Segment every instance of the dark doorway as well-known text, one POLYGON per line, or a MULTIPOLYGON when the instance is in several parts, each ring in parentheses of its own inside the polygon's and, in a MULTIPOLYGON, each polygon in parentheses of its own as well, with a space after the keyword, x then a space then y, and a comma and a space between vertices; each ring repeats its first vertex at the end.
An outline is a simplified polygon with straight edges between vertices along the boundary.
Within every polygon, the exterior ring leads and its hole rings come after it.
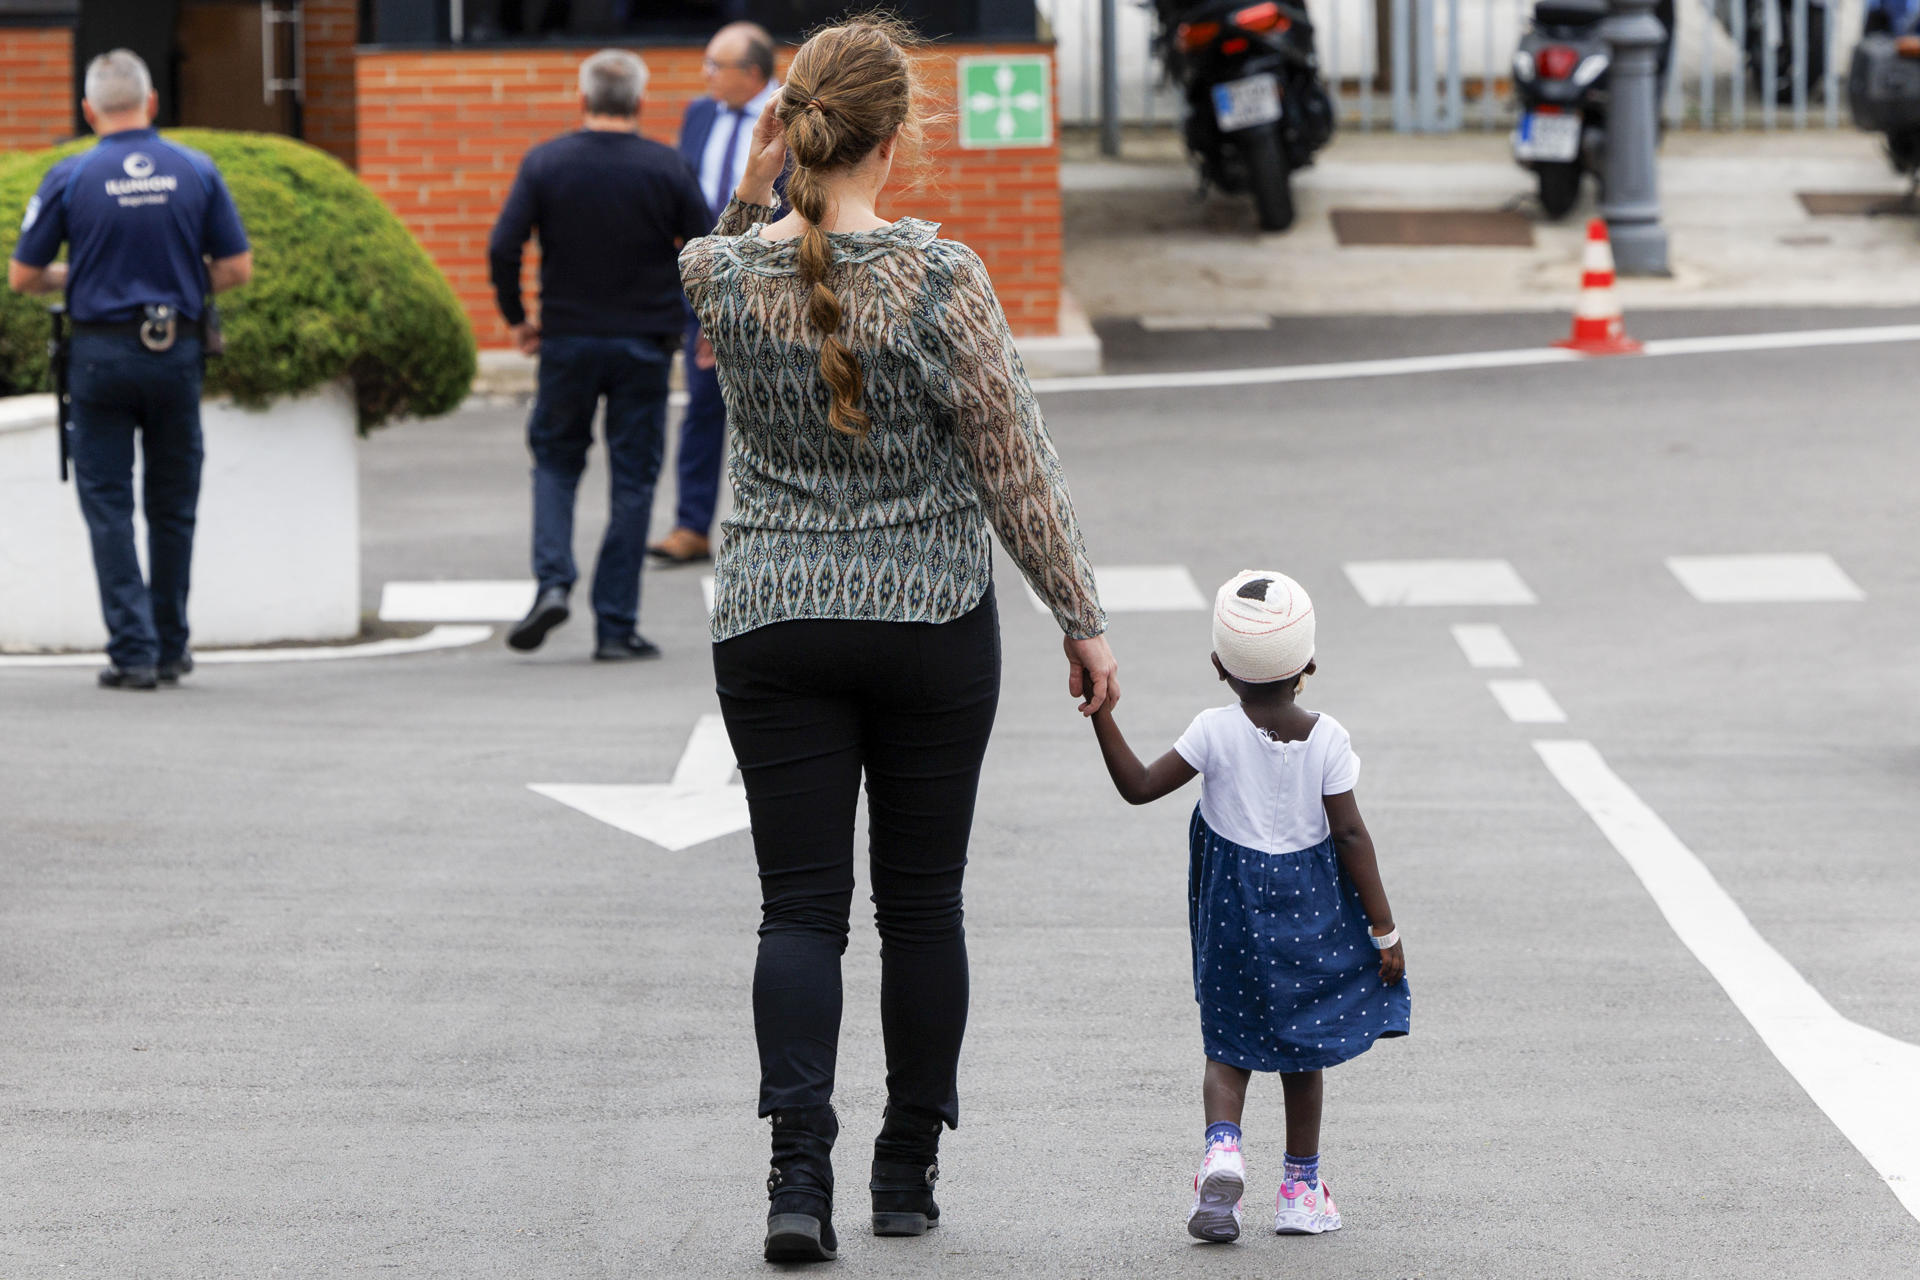
POLYGON ((160 101, 158 123, 164 127, 205 127, 299 135, 302 128, 294 85, 300 12, 298 0, 278 0, 269 6, 257 0, 82 0, 74 31, 76 132, 86 132, 79 108, 86 65, 94 57, 115 48, 129 48, 147 61, 160 101))
POLYGON ((74 27, 75 68, 73 98, 75 133, 88 133, 80 108, 86 67, 94 57, 117 48, 129 48, 148 64, 160 102, 160 124, 173 123, 169 115, 177 98, 173 77, 173 42, 179 7, 178 0, 83 0, 74 27))
POLYGON ((255 0, 180 0, 175 39, 175 81, 179 89, 175 124, 186 126, 299 135, 297 94, 283 82, 293 75, 298 8, 287 4, 264 5, 255 0))

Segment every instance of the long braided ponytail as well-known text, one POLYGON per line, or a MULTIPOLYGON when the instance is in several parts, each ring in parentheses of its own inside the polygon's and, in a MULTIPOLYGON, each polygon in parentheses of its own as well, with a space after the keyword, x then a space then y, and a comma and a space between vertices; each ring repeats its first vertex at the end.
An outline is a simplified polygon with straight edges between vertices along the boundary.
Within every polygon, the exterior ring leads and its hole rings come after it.
POLYGON ((808 225, 798 249, 799 279, 808 290, 807 319, 821 333, 820 372, 831 393, 829 421, 834 430, 864 439, 872 423, 862 404, 862 372, 859 359, 840 338, 845 308, 827 280, 836 263, 832 243, 821 224, 830 216, 827 174, 856 165, 898 130, 917 143, 915 70, 905 48, 917 41, 910 29, 892 18, 872 15, 819 31, 800 48, 791 65, 777 110, 794 164, 787 193, 794 210, 808 225))

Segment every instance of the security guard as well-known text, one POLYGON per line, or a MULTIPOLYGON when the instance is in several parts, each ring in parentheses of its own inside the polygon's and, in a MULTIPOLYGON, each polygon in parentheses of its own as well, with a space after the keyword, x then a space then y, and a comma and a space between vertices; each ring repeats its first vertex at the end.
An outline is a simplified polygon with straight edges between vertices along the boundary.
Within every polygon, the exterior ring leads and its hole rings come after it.
POLYGON ((189 573, 202 459, 199 407, 203 367, 202 323, 208 294, 243 284, 252 276, 251 252, 234 204, 217 169, 206 156, 163 140, 150 125, 159 105, 145 63, 122 48, 95 58, 86 71, 83 112, 100 140, 93 149, 57 163, 28 204, 8 275, 11 288, 28 294, 65 290, 73 328, 70 382, 76 486, 88 529, 109 642, 100 684, 111 688, 152 689, 192 671, 187 620, 189 573), (143 581, 134 541, 132 472, 136 432, 141 436, 151 585, 143 581), (68 265, 52 263, 64 240, 72 246, 68 265))

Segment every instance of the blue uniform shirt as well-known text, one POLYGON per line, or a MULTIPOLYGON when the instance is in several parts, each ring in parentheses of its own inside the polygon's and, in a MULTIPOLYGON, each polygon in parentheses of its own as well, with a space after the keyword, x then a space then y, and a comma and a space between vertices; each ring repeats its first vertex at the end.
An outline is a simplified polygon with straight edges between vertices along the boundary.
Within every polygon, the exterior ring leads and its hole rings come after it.
POLYGON ((92 149, 55 164, 28 205, 13 258, 29 267, 44 267, 54 260, 62 241, 71 241, 66 305, 76 323, 108 323, 138 319, 146 305, 168 304, 188 319, 197 319, 203 311, 206 286, 202 255, 221 260, 247 251, 249 245, 232 199, 214 163, 205 155, 162 139, 153 128, 108 134, 92 149))

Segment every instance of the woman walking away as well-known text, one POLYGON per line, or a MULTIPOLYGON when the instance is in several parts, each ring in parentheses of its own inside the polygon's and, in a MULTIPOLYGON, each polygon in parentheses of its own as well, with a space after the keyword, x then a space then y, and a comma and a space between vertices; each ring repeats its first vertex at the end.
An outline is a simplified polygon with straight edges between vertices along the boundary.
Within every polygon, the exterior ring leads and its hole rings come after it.
POLYGON ((1149 767, 1139 763, 1109 712, 1094 715, 1094 728, 1109 772, 1123 798, 1136 805, 1167 795, 1199 775, 1203 789, 1190 828, 1190 917, 1196 998, 1202 1013, 1206 1142, 1188 1220, 1188 1233, 1201 1240, 1229 1243, 1240 1235, 1246 1167, 1240 1148, 1242 1110, 1252 1071, 1279 1072, 1285 1101, 1286 1149, 1273 1229, 1280 1234, 1317 1234, 1341 1228, 1341 1217, 1318 1170, 1324 1068, 1354 1058, 1379 1038, 1406 1035, 1411 1012, 1404 957, 1370 839, 1353 793, 1360 766, 1345 729, 1329 716, 1299 707, 1297 697, 1314 666, 1314 612, 1306 592, 1290 578, 1272 571, 1248 571, 1224 584, 1215 602, 1213 667, 1239 701, 1202 712, 1170 750, 1149 767))
POLYGON ((801 1261, 834 1258, 832 1146, 839 1127, 831 1104, 842 1003, 840 959, 848 941, 856 802, 864 774, 869 804, 871 877, 882 960, 881 1001, 888 1093, 869 1180, 877 1235, 919 1235, 939 1220, 933 1194, 939 1134, 958 1123, 957 1066, 969 997, 961 887, 979 774, 996 708, 1001 667, 988 524, 1064 630, 1069 688, 1089 715, 1119 699, 1102 610, 1063 475, 984 268, 976 255, 915 218, 886 223, 874 210, 897 154, 919 140, 907 29, 870 18, 820 31, 800 49, 755 132, 750 163, 714 235, 688 243, 681 257, 685 288, 714 349, 732 437, 728 467, 735 496, 718 561, 712 629, 717 693, 748 794, 763 902, 753 1000, 762 1076, 759 1112, 773 1121, 767 1259, 801 1261), (791 153, 790 214, 773 222, 773 183, 791 153))

